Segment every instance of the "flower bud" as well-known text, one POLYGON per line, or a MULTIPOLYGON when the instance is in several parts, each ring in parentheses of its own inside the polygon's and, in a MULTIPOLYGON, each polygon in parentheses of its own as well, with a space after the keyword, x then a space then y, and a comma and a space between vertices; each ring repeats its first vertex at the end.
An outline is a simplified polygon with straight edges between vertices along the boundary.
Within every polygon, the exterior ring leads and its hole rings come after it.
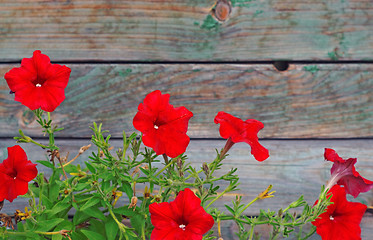
POLYGON ((303 194, 299 199, 291 203, 288 208, 296 208, 300 206, 305 202, 304 199, 303 194))
POLYGON ((203 166, 204 167, 202 167, 205 174, 208 175, 209 175, 209 167, 208 166, 204 161, 203 166))

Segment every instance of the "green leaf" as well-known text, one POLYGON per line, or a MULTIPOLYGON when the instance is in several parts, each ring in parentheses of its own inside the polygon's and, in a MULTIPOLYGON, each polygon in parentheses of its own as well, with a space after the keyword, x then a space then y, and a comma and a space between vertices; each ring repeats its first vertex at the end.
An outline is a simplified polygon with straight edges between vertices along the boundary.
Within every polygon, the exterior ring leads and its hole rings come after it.
POLYGON ((46 206, 47 210, 48 209, 53 207, 53 202, 51 202, 49 198, 43 194, 42 195, 42 204, 46 206))
POLYGON ((101 219, 101 220, 105 221, 106 219, 105 215, 96 207, 90 207, 92 208, 88 208, 83 211, 86 214, 95 218, 101 219))
POLYGON ((78 240, 85 240, 88 238, 79 230, 75 231, 74 230, 71 234, 71 239, 78 240))
POLYGON ((37 223, 36 228, 35 230, 38 231, 48 232, 49 231, 55 227, 60 223, 64 221, 64 219, 60 218, 52 218, 54 219, 40 221, 37 223))
POLYGON ((96 174, 96 170, 95 167, 92 166, 89 162, 85 162, 86 165, 88 169, 91 173, 96 174))
POLYGON ((81 211, 85 211, 84 210, 93 206, 100 202, 100 199, 98 198, 92 197, 90 198, 89 198, 87 202, 80 208, 81 211))
POLYGON ((66 212, 70 210, 71 206, 69 203, 61 202, 57 202, 53 207, 52 209, 48 210, 45 211, 46 214, 49 214, 54 215, 59 213, 63 211, 67 211, 66 212))
MULTIPOLYGON (((88 230, 91 230, 97 233, 98 233, 103 236, 106 236, 105 227, 104 222, 96 219, 90 219, 90 228, 89 226, 88 230)), ((105 220, 106 222, 106 219, 105 220)))
POLYGON ((52 240, 62 240, 63 238, 61 234, 56 234, 52 235, 52 240))
POLYGON ((106 234, 107 239, 116 239, 117 234, 119 229, 117 224, 111 216, 105 224, 105 228, 106 234))
POLYGON ((81 191, 85 189, 89 189, 90 188, 90 184, 86 183, 78 183, 74 188, 75 191, 81 191))
POLYGON ((56 201, 59 195, 59 192, 61 183, 56 181, 52 181, 54 182, 50 182, 48 186, 49 186, 49 200, 53 202, 56 201))
POLYGON ((127 197, 130 199, 133 195, 133 191, 131 186, 128 182, 124 182, 118 189, 119 190, 126 193, 127 197))
POLYGON ((232 215, 235 215, 235 212, 230 206, 226 205, 225 206, 228 210, 231 214, 232 212, 232 215))
POLYGON ((89 239, 92 240, 94 239, 95 240, 105 240, 105 237, 100 234, 93 231, 88 230, 84 230, 84 229, 80 231, 89 239))
POLYGON ((143 228, 145 227, 145 220, 143 216, 139 214, 137 214, 131 217, 130 218, 131 225, 134 227, 137 233, 141 233, 143 228))
POLYGON ((55 168, 53 164, 49 161, 41 160, 37 160, 36 162, 41 164, 49 168, 54 169, 55 168))
POLYGON ((74 215, 73 220, 73 224, 76 225, 80 224, 90 218, 90 215, 87 214, 81 211, 77 211, 74 215))
POLYGON ((79 171, 78 167, 72 164, 70 164, 64 167, 64 168, 67 173, 75 173, 79 172, 79 171))
POLYGON ((121 207, 113 209, 113 212, 119 214, 124 215, 128 217, 133 216, 138 213, 134 212, 136 211, 133 211, 133 209, 129 209, 128 206, 124 206, 122 207, 121 207))

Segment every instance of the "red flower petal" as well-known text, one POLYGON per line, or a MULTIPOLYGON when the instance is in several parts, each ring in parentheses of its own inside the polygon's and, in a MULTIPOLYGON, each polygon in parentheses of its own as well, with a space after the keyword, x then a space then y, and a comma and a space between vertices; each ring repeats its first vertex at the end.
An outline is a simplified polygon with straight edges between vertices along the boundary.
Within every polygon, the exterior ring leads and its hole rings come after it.
POLYGON ((331 179, 328 185, 330 187, 335 184, 344 185, 348 194, 350 194, 356 198, 361 192, 367 192, 373 188, 373 182, 360 176, 360 175, 356 170, 354 166, 357 161, 357 158, 350 158, 346 160, 342 159, 333 149, 326 148, 324 153, 325 159, 329 161, 334 162, 331 171, 331 179))
POLYGON ((180 191, 175 200, 169 203, 154 203, 149 206, 149 211, 151 214, 151 219, 152 223, 155 227, 151 235, 151 239, 157 240, 164 239, 185 239, 200 240, 205 233, 213 226, 214 222, 212 216, 205 212, 205 211, 201 205, 200 199, 189 189, 185 189, 184 191, 180 191))
POLYGON ((32 110, 40 108, 45 111, 51 112, 64 101, 65 97, 64 93, 64 89, 67 85, 71 71, 68 67, 55 64, 51 64, 48 56, 43 54, 38 49, 34 53, 32 58, 24 58, 21 63, 21 67, 12 69, 4 76, 11 91, 15 93, 15 100, 20 102, 32 110))
POLYGON ((326 212, 320 215, 320 217, 311 223, 317 227, 317 233, 321 236, 323 240, 343 240, 348 239, 350 240, 361 239, 360 235, 361 235, 360 223, 363 216, 368 206, 357 202, 347 202, 345 188, 338 186, 340 185, 335 185, 329 190, 328 194, 332 194, 331 202, 334 202, 328 206, 326 212))
POLYGON ((37 174, 36 164, 34 164, 28 160, 25 152, 20 146, 16 145, 8 148, 8 158, 3 161, 0 165, 0 182, 2 183, 0 186, 0 201, 3 201, 5 198, 11 202, 19 195, 23 195, 27 193, 28 189, 28 182, 35 178, 37 174))
POLYGON ((186 134, 189 120, 194 114, 184 107, 175 108, 168 102, 170 95, 168 94, 163 94, 158 90, 157 90, 150 93, 145 97, 144 102, 139 104, 138 111, 133 120, 133 124, 135 128, 143 133, 142 140, 145 145, 152 148, 158 155, 165 154, 170 157, 175 157, 185 152, 190 140, 186 134))
POLYGON ((226 139, 232 138, 233 143, 244 142, 248 143, 251 147, 251 153, 255 158, 255 159, 259 161, 263 161, 269 157, 268 150, 261 145, 258 140, 257 133, 265 126, 260 121, 253 119, 248 119, 244 121, 227 113, 223 112, 219 112, 216 116, 214 120, 215 123, 220 125, 219 131, 221 136, 226 139))

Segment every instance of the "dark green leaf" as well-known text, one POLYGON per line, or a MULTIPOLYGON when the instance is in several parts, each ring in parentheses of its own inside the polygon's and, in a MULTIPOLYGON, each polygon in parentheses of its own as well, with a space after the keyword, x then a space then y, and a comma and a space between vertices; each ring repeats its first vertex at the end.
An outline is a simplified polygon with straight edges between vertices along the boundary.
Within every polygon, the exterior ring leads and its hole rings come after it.
POLYGON ((74 215, 73 220, 73 224, 76 225, 83 223, 85 221, 90 218, 90 215, 87 214, 81 211, 77 211, 74 215))
POLYGON ((106 219, 105 215, 96 207, 90 207, 92 208, 88 208, 83 211, 86 214, 91 216, 95 218, 101 219, 101 220, 105 221, 106 219))
POLYGON ((87 202, 80 208, 81 211, 85 211, 84 210, 93 206, 100 202, 100 199, 95 197, 90 197, 92 198, 89 198, 87 202))
POLYGON ((94 174, 96 173, 96 171, 95 167, 92 166, 89 162, 85 162, 86 165, 89 171, 94 174))
POLYGON ((98 233, 93 231, 88 230, 84 230, 84 229, 80 231, 89 239, 92 240, 106 240, 105 237, 98 233))
POLYGON ((112 217, 109 217, 107 222, 105 223, 105 227, 107 239, 116 239, 117 234, 119 229, 117 224, 112 217))
POLYGON ((54 219, 39 221, 37 224, 35 230, 38 231, 42 231, 47 232, 51 230, 55 227, 60 223, 64 221, 64 219, 60 218, 52 218, 54 219))
POLYGON ((134 227, 136 231, 136 232, 141 233, 143 228, 144 228, 145 224, 144 218, 143 216, 139 214, 135 214, 134 216, 130 217, 130 221, 133 228, 134 227))

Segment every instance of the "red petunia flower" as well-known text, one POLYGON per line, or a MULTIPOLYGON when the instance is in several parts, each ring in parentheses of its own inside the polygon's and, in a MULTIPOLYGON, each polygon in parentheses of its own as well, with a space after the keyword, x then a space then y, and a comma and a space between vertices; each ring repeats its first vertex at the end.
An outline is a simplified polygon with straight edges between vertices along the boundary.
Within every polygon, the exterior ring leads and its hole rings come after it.
POLYGON ((253 119, 248 119, 244 121, 227 113, 220 111, 216 116, 214 120, 216 124, 220 123, 220 129, 219 127, 220 134, 224 139, 228 139, 227 143, 223 151, 224 154, 232 147, 234 143, 243 142, 248 143, 251 147, 251 154, 259 161, 263 161, 269 157, 269 151, 265 148, 259 143, 257 133, 265 126, 260 121, 253 119))
POLYGON ((350 158, 346 160, 342 159, 333 149, 325 148, 324 156, 326 160, 333 162, 333 165, 331 169, 331 177, 329 182, 327 188, 331 188, 334 184, 343 185, 346 189, 346 193, 350 194, 356 198, 361 192, 367 192, 373 188, 373 181, 368 180, 360 176, 360 174, 356 171, 354 166, 357 161, 357 158, 350 158))
POLYGON ((150 204, 149 209, 151 216, 151 221, 155 228, 152 232, 151 236, 151 240, 200 240, 206 232, 210 230, 214 224, 214 219, 207 213, 205 211, 201 205, 201 201, 190 189, 186 188, 184 191, 180 191, 175 200, 169 203, 165 202, 161 203, 154 203, 150 204))
POLYGON ((312 223, 316 228, 317 233, 322 237, 322 240, 357 240, 361 239, 361 234, 360 223, 363 216, 367 208, 367 206, 361 203, 355 202, 351 202, 347 201, 345 188, 338 186, 340 185, 335 185, 328 191, 329 197, 331 193, 332 195, 331 200, 332 204, 327 207, 326 212, 323 213, 314 221, 312 223))
POLYGON ((4 76, 10 89, 15 95, 15 100, 20 102, 32 110, 40 108, 45 111, 50 112, 54 111, 56 107, 58 107, 65 98, 64 90, 68 83, 71 70, 70 68, 56 64, 51 64, 48 56, 41 53, 40 49, 33 52, 33 58, 22 58, 21 67, 12 69, 8 72, 4 76))
POLYGON ((8 158, 3 161, 0 165, 0 201, 6 199, 11 202, 19 195, 23 195, 27 193, 28 189, 28 182, 35 178, 38 172, 35 164, 28 160, 25 152, 20 146, 16 145, 8 148, 8 158))
POLYGON ((184 153, 190 141, 189 137, 186 134, 189 120, 194 114, 184 107, 173 108, 173 105, 169 104, 169 94, 163 94, 158 90, 157 90, 150 93, 145 97, 144 102, 139 104, 138 111, 133 120, 133 124, 135 128, 143 133, 142 139, 144 144, 149 147, 153 148, 157 155, 165 154, 172 158, 176 157, 181 154, 184 153))

